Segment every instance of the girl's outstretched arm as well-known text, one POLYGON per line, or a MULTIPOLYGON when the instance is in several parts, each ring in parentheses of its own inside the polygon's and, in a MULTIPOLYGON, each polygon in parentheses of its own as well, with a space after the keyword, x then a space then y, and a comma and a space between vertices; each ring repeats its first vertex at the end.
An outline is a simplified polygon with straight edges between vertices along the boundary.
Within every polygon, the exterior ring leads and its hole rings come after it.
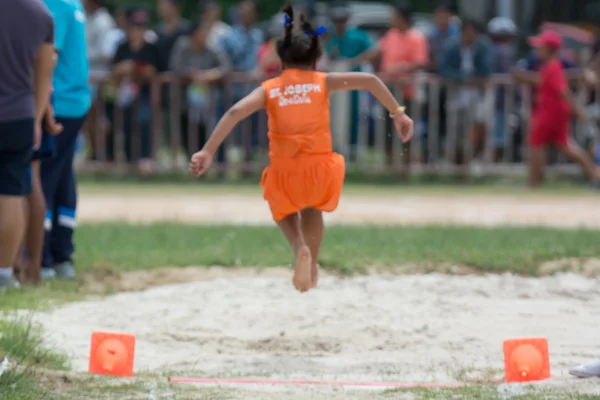
POLYGON ((369 73, 355 72, 346 72, 344 73, 328 73, 326 78, 327 86, 329 92, 349 90, 367 90, 373 94, 386 108, 391 113, 395 113, 399 108, 399 104, 385 84, 375 75, 369 73))
POLYGON ((234 105, 225 113, 216 126, 208 140, 202 150, 215 154, 219 147, 239 122, 261 109, 265 108, 265 94, 264 89, 262 85, 234 105))
POLYGON ((210 137, 201 150, 193 155, 190 161, 190 170, 197 176, 202 175, 208 168, 212 162, 212 159, 219 147, 239 122, 261 109, 265 108, 265 92, 262 86, 256 89, 238 102, 229 109, 220 120, 213 131, 210 137))
POLYGON ((367 90, 380 101, 389 112, 394 121, 395 126, 403 141, 406 142, 412 137, 413 131, 413 122, 404 112, 404 107, 399 106, 399 104, 385 84, 376 76, 370 73, 354 72, 348 72, 344 73, 328 73, 326 77, 327 88, 329 92, 348 90, 367 90))

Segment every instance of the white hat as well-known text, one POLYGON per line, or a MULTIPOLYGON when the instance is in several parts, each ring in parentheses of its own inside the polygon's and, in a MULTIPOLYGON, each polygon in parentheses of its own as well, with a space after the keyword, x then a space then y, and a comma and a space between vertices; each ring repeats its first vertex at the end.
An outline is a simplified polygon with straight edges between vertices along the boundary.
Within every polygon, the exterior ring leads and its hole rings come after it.
POLYGON ((489 21, 487 26, 489 34, 498 36, 503 35, 507 35, 512 36, 516 35, 518 31, 517 27, 513 21, 509 18, 505 17, 496 17, 489 21))

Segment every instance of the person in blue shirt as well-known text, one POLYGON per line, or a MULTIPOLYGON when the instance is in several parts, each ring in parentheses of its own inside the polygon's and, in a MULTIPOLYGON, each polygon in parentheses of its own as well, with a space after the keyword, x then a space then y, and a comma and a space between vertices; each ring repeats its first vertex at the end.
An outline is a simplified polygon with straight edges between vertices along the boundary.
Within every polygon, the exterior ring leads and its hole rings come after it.
MULTIPOLYGON (((366 63, 370 62, 378 56, 378 48, 376 43, 369 36, 366 31, 356 27, 352 27, 348 25, 351 14, 350 6, 344 2, 339 2, 332 5, 330 9, 330 17, 335 27, 327 32, 327 38, 325 42, 325 50, 330 60, 335 62, 342 60, 346 63, 346 68, 350 71, 360 71, 362 66, 366 63)), ((353 159, 356 155, 356 147, 358 143, 359 115, 360 115, 359 104, 359 99, 360 93, 354 90, 351 94, 351 105, 350 116, 351 120, 350 129, 350 145, 352 150, 350 156, 353 159)))
POLYGON ((61 134, 52 138, 54 153, 54 157, 42 159, 40 172, 43 190, 47 205, 47 212, 45 224, 46 231, 42 264, 42 280, 56 277, 68 279, 75 278, 72 255, 74 250, 73 245, 73 230, 76 224, 76 206, 77 196, 73 164, 76 142, 91 104, 91 92, 89 84, 89 66, 87 57, 85 32, 86 14, 80 0, 44 0, 55 20, 55 44, 58 54, 58 58, 54 72, 52 102, 57 122, 64 126, 61 134))

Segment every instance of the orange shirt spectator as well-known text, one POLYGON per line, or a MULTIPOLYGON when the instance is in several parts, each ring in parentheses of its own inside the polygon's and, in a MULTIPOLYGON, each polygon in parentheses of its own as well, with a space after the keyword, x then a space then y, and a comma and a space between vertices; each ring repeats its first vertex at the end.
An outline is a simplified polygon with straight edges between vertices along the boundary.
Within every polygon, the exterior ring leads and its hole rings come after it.
MULTIPOLYGON (((412 23, 412 12, 405 8, 398 7, 395 10, 392 20, 392 27, 380 40, 379 46, 381 53, 381 71, 388 79, 399 79, 424 67, 427 63, 429 50, 427 40, 423 34, 411 27, 412 23)), ((413 85, 404 86, 404 93, 405 99, 410 99, 414 96, 415 90, 413 85)))

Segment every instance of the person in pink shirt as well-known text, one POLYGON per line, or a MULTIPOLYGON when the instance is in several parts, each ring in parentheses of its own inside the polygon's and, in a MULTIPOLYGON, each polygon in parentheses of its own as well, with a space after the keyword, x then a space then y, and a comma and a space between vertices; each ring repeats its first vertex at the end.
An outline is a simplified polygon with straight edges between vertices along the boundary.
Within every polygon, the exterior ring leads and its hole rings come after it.
MULTIPOLYGON (((395 6, 392 18, 392 26, 380 40, 379 47, 381 55, 380 72, 385 81, 392 82, 409 78, 411 74, 426 67, 428 63, 429 46, 426 37, 420 32, 412 27, 412 11, 409 7, 395 6)), ((403 100, 409 110, 409 114, 413 112, 415 91, 414 85, 408 84, 403 86, 403 100)), ((386 149, 388 156, 388 163, 391 163, 392 151, 391 135, 387 135, 386 149)), ((409 151, 404 151, 403 158, 405 163, 409 163, 409 151)), ((391 125, 385 130, 392 130, 391 125)), ((408 150, 408 143, 404 148, 408 150)))

